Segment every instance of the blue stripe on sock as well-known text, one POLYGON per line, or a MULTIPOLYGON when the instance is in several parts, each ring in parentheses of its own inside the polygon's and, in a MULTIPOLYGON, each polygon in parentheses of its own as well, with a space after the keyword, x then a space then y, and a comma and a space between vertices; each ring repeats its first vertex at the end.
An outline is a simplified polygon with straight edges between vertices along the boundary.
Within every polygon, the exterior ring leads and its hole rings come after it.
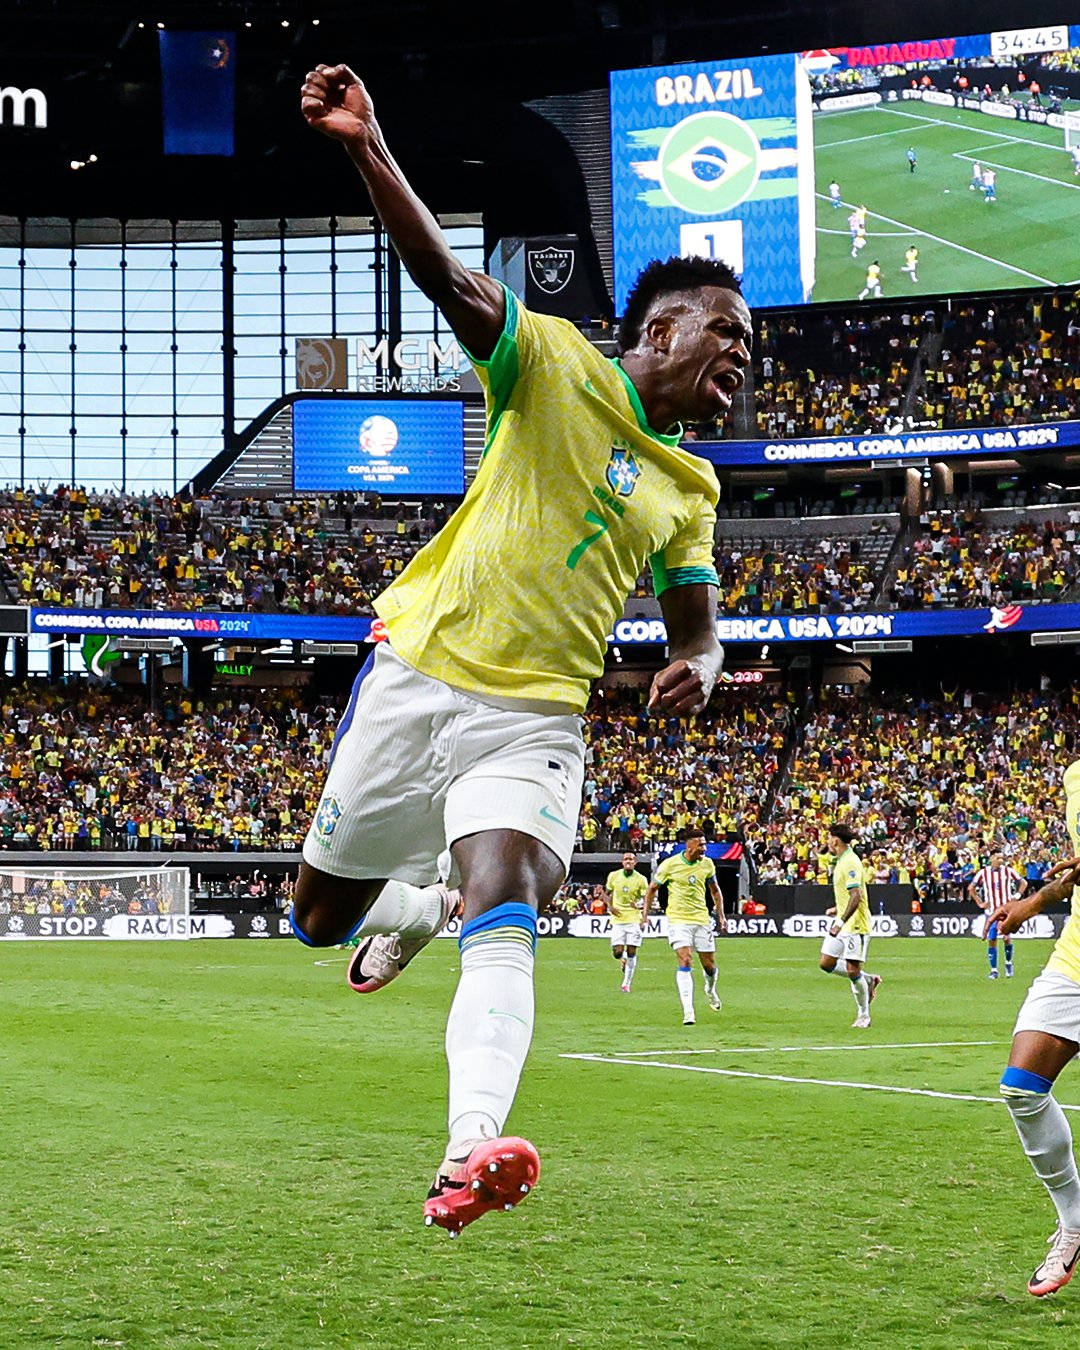
POLYGON ((1049 1093, 1053 1086, 1053 1080, 1021 1068, 1014 1066, 1008 1066, 1002 1075, 1001 1086, 1014 1088, 1022 1091, 1043 1094, 1049 1093))
POLYGON ((693 971, 691 966, 680 966, 676 969, 681 972, 685 972, 689 973, 693 971))
POLYGON ((494 927, 516 927, 524 929, 535 942, 537 927, 537 916, 530 906, 515 902, 507 902, 473 918, 463 925, 459 938, 459 948, 469 937, 494 927))

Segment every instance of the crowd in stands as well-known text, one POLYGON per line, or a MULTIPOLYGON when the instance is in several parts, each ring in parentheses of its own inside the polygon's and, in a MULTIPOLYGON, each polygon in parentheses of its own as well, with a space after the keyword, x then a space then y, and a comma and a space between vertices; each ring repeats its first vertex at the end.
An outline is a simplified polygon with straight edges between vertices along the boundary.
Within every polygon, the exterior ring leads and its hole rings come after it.
POLYGON ((881 431, 900 416, 912 367, 927 325, 933 327, 934 315, 908 309, 853 315, 830 311, 821 316, 809 310, 761 323, 754 356, 758 436, 771 439, 881 431))
POLYGON ((688 720, 648 712, 643 690, 600 689, 595 693, 586 718, 586 759, 584 799, 579 826, 579 843, 584 851, 646 849, 658 841, 671 840, 687 827, 702 827, 710 837, 729 832, 751 833, 758 822, 794 718, 786 701, 723 689, 703 716, 688 720))
MULTIPOLYGON (((1067 846, 1061 783, 1062 768, 1080 754, 1080 687, 994 699, 953 690, 932 698, 832 691, 801 717, 790 698, 743 686, 724 688, 703 717, 685 720, 648 712, 640 687, 597 690, 586 716, 586 773, 577 844, 583 852, 645 852, 697 826, 714 839, 729 834, 746 838, 756 862, 758 882, 824 882, 828 880, 827 827, 839 818, 852 824, 872 882, 912 883, 925 900, 958 899, 993 847, 1001 849, 1032 885, 1067 846)), ((76 680, 63 685, 7 685, 0 694, 0 850, 117 850, 147 859, 176 850, 299 850, 314 810, 344 699, 268 690, 198 699, 179 689, 152 707, 143 695, 76 680)), ((34 913, 83 913, 106 902, 100 893, 77 891, 33 897, 34 913)), ((567 914, 599 912, 602 897, 593 882, 571 881, 552 907, 567 914)), ((140 895, 137 911, 112 898, 113 912, 156 913, 152 899, 140 895)), ((21 910, 0 887, 0 913, 21 910)))
POLYGON ((765 614, 773 612, 831 612, 869 607, 875 595, 882 576, 878 565, 882 557, 867 555, 865 542, 855 535, 847 540, 824 535, 818 539, 804 535, 786 538, 776 537, 757 547, 735 540, 718 544, 714 554, 720 584, 717 608, 729 614, 765 614))
POLYGON ((1075 597, 1080 565, 1077 543, 1080 509, 1062 513, 1065 518, 1023 519, 997 524, 971 505, 961 510, 926 512, 921 520, 921 531, 898 560, 888 597, 900 609, 947 608, 1066 601, 1075 597))
POLYGON ((843 818, 858 832, 857 847, 866 862, 871 881, 913 883, 925 900, 958 899, 993 847, 999 848, 1029 881, 1037 879, 1068 844, 1061 775, 1080 745, 1080 687, 1060 693, 1027 693, 997 700, 956 691, 925 699, 835 693, 822 702, 805 727, 787 780, 777 795, 772 817, 756 837, 755 852, 761 880, 826 882, 830 861, 825 848, 828 823, 843 818))
POLYGON ((1030 423, 1075 418, 1080 404, 1080 302, 1073 292, 1054 292, 1023 297, 1004 297, 952 306, 942 321, 942 346, 939 358, 924 370, 920 387, 922 416, 942 428, 1030 423))
POLYGON ((94 493, 62 486, 52 489, 9 488, 0 492, 0 581, 13 602, 86 608, 199 609, 328 614, 372 614, 371 599, 401 572, 414 553, 448 518, 448 504, 437 501, 385 509, 376 495, 339 494, 331 498, 309 497, 283 501, 249 498, 171 496, 94 493))
POLYGON ((0 848, 64 850, 95 849, 160 852, 183 849, 296 849, 302 844, 317 798, 344 699, 312 699, 292 690, 218 695, 199 699, 180 689, 154 708, 125 691, 75 679, 60 687, 37 682, 0 690, 0 848))

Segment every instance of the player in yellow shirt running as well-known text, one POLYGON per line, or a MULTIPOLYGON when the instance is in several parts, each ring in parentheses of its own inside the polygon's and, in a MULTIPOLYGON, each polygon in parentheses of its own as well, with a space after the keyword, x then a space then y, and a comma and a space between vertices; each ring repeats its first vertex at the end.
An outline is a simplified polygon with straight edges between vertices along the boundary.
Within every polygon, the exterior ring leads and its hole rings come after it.
MULTIPOLYGON (((998 904, 986 915, 986 933, 996 923, 999 934, 1010 935, 1049 904, 1071 899, 1072 912, 1043 972, 1033 982, 1016 1020, 1010 1057, 999 1086, 1026 1153, 1038 1178, 1044 1183, 1057 1212, 1058 1224, 1049 1251, 1028 1280, 1028 1292, 1041 1298, 1071 1281, 1080 1255, 1080 1184, 1069 1122, 1051 1092, 1060 1071, 1080 1052, 1080 927, 1076 906, 1080 883, 1080 858, 1075 857, 1052 868, 1040 890, 1030 897, 998 904)), ((1074 855, 1080 854, 1080 760, 1065 770, 1066 820, 1074 855)))
POLYGON ((677 258, 647 266, 631 291, 618 333, 619 358, 607 360, 570 322, 530 313, 495 279, 469 271, 451 252, 433 216, 416 197, 386 145, 367 91, 349 67, 322 65, 305 76, 301 107, 308 124, 344 145, 414 283, 438 308, 473 361, 485 391, 489 435, 480 467, 461 507, 374 603, 387 635, 356 681, 304 850, 291 919, 300 940, 327 946, 363 929, 347 978, 362 995, 386 987, 463 904, 460 974, 445 1036, 449 1071, 449 1140, 425 1207, 425 1221, 456 1233, 483 1213, 516 1204, 539 1177, 539 1158, 531 1142, 502 1135, 531 1040, 536 914, 564 881, 574 842, 585 762, 580 720, 592 681, 603 672, 607 637, 644 567, 651 565, 668 634, 670 661, 651 684, 650 705, 677 716, 704 709, 722 666, 715 628, 717 579, 711 556, 719 486, 709 463, 681 449, 681 421, 709 421, 727 412, 749 362, 753 327, 734 272, 717 260, 677 258), (461 897, 445 883, 461 878, 461 897))
POLYGON ((856 834, 847 824, 838 821, 829 828, 828 847, 835 859, 832 876, 835 904, 825 912, 834 919, 821 948, 820 968, 827 973, 835 973, 849 979, 857 1007, 857 1017, 852 1026, 863 1029, 871 1025, 869 1006, 876 996, 881 976, 863 972, 871 931, 870 913, 863 862, 851 846, 856 834))
POLYGON ((629 851, 623 855, 621 869, 610 873, 605 882, 611 926, 611 943, 613 956, 620 961, 622 972, 621 992, 630 993, 637 962, 637 953, 642 941, 642 907, 648 884, 646 879, 637 869, 637 855, 629 851))
POLYGON ((702 829, 690 829, 684 836, 684 850, 663 860, 654 874, 646 893, 642 918, 643 927, 647 925, 650 908, 660 885, 668 885, 667 917, 670 943, 677 957, 676 983, 683 1010, 683 1025, 692 1025, 696 1021, 693 998, 692 954, 696 949, 704 974, 706 998, 711 1008, 719 1013, 723 1005, 716 991, 717 974, 713 920, 708 911, 707 898, 710 894, 714 903, 715 929, 722 932, 726 929, 723 898, 715 879, 715 864, 706 855, 706 840, 702 829))

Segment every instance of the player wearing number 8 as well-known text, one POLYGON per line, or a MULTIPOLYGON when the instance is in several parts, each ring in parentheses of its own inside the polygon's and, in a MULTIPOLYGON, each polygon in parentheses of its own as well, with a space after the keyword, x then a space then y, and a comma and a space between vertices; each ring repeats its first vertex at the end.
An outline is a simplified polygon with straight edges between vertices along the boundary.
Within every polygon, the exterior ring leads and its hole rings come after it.
POLYGON ((515 1204, 537 1179, 540 1161, 526 1140, 500 1138, 529 1046, 533 1022, 533 966, 537 906, 551 899, 566 873, 574 841, 585 757, 578 716, 604 663, 606 639, 643 567, 652 564, 672 660, 654 679, 649 702, 666 713, 691 716, 705 707, 721 668, 712 549, 718 487, 710 464, 680 449, 681 422, 722 416, 743 381, 752 335, 750 316, 731 268, 712 260, 674 259, 647 267, 628 299, 616 360, 607 360, 568 322, 533 314, 493 278, 469 272, 449 249, 435 220, 413 193, 387 147, 366 90, 348 66, 319 66, 305 78, 301 108, 310 125, 342 143, 365 182, 372 204, 419 289, 435 303, 474 362, 485 390, 488 432, 482 464, 461 508, 375 603, 388 637, 357 681, 305 849, 292 923, 300 939, 323 946, 362 930, 349 971, 352 988, 368 994, 392 982, 453 913, 457 895, 431 882, 460 875, 463 907, 460 978, 446 1033, 450 1083, 449 1141, 425 1209, 426 1220, 456 1232, 483 1213, 515 1204))

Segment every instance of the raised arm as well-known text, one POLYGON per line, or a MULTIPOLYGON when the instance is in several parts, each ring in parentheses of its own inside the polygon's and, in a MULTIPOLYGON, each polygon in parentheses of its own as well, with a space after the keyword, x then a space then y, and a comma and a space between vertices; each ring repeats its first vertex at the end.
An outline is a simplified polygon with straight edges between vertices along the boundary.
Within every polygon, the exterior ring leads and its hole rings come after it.
POLYGON ((302 114, 310 125, 343 145, 364 179, 375 210, 415 283, 440 309, 455 334, 473 356, 484 361, 492 356, 505 321, 505 297, 501 286, 490 277, 470 271, 453 255, 434 216, 414 193, 388 149, 374 114, 372 101, 359 77, 346 65, 320 65, 307 74, 302 89, 302 114))
POLYGON ((716 587, 708 583, 694 583, 670 587, 661 594, 659 601, 667 630, 671 663, 654 677, 650 691, 649 707, 686 716, 700 713, 707 704, 723 666, 723 649, 716 638, 716 587))

